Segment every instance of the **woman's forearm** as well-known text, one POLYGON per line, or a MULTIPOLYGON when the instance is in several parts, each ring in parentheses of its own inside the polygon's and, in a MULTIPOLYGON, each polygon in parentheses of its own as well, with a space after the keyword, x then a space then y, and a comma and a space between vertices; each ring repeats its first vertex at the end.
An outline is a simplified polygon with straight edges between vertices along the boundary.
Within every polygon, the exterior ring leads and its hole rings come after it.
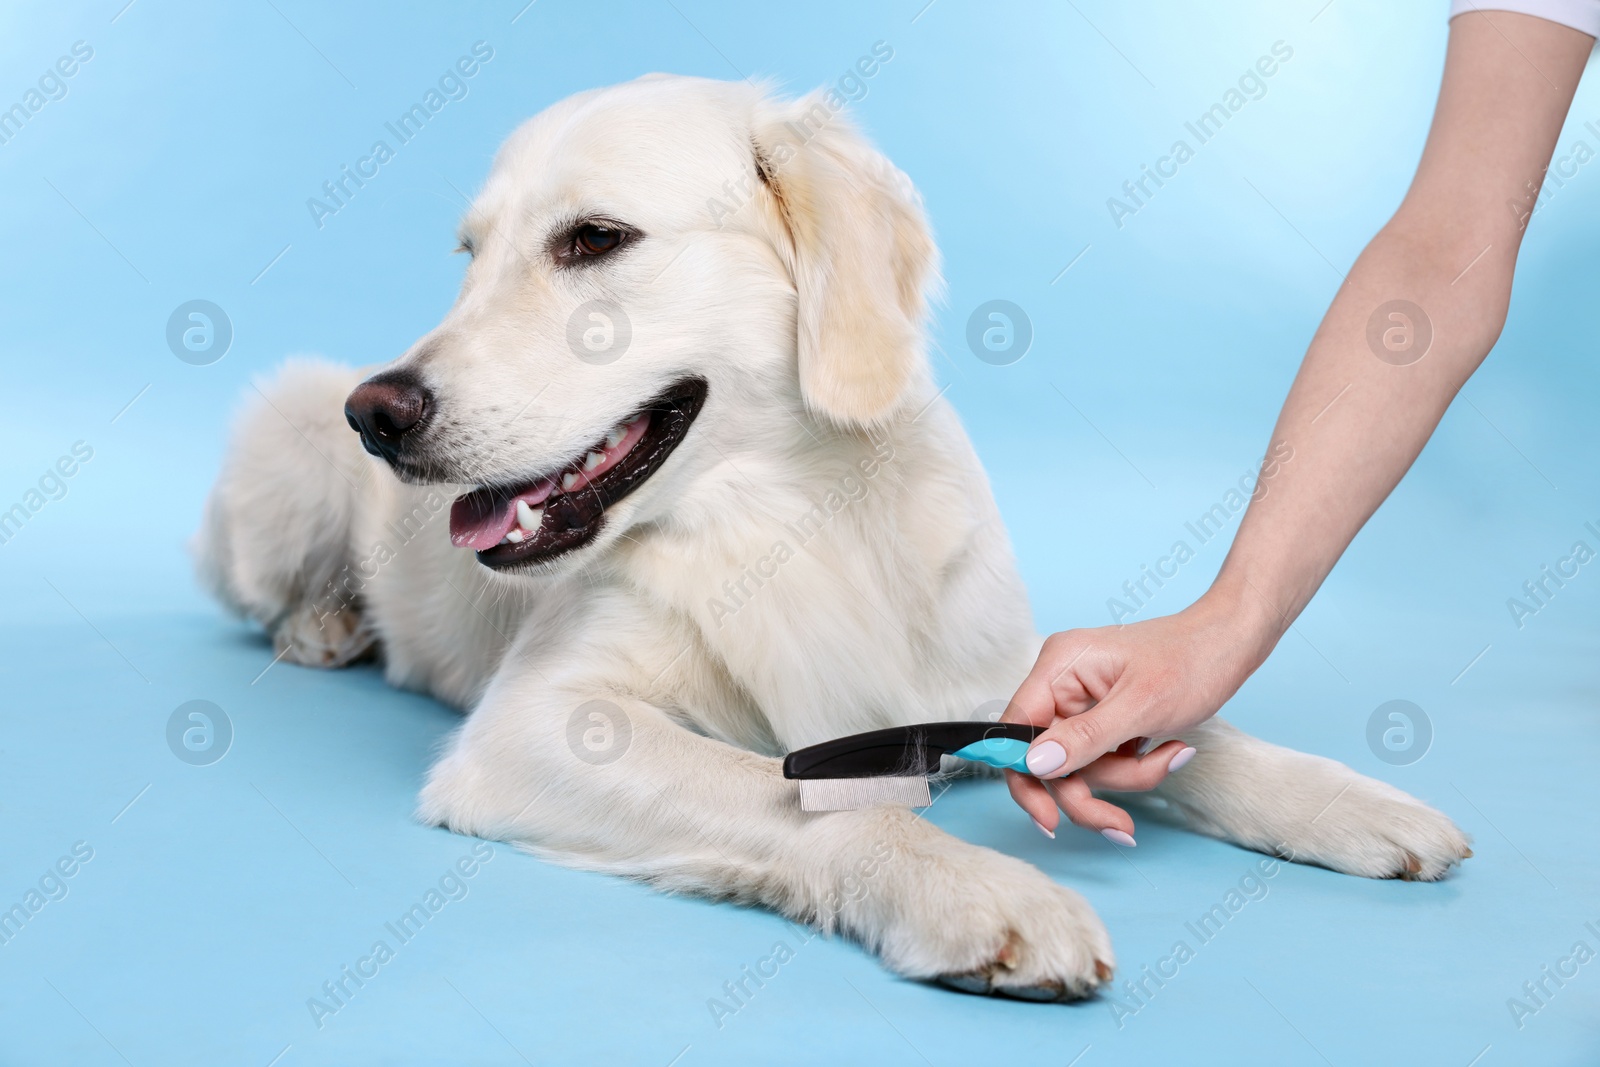
POLYGON ((1312 596, 1352 539, 1413 463, 1456 394, 1492 348, 1504 322, 1520 238, 1594 39, 1553 22, 1503 12, 1481 12, 1454 19, 1437 111, 1415 179, 1399 211, 1359 256, 1311 342, 1275 428, 1258 488, 1220 575, 1197 609, 1226 615, 1241 640, 1239 671, 1254 671, 1312 596))

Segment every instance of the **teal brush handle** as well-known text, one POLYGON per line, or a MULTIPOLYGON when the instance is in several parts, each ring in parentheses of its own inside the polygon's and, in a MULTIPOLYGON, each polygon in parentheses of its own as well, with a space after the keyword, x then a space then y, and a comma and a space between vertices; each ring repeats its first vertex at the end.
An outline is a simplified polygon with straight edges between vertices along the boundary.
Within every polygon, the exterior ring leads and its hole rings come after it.
POLYGON ((995 768, 1029 773, 1025 760, 1029 747, 1028 742, 1006 737, 990 737, 970 744, 949 754, 961 759, 983 763, 995 768))

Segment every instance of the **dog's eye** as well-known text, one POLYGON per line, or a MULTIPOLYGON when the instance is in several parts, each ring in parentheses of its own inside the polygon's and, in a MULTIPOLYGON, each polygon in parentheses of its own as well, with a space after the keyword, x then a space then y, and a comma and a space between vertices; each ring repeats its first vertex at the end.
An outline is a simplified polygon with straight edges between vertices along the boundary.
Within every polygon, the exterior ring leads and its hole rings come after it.
POLYGON ((457 246, 453 251, 456 253, 464 253, 470 256, 475 256, 476 251, 474 243, 471 238, 463 236, 459 241, 457 246))
POLYGON ((588 223, 581 226, 574 232, 572 240, 572 254, 579 256, 600 256, 613 250, 622 244, 626 236, 624 231, 614 227, 596 223, 588 223))

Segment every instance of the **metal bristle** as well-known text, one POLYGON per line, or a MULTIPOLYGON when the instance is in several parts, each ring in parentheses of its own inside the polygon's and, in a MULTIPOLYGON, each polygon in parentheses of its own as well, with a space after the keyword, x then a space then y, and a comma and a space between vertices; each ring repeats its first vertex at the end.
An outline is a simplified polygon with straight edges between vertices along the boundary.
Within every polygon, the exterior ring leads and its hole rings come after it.
POLYGON ((832 779, 799 779, 801 808, 809 812, 852 810, 882 804, 916 807, 927 807, 932 801, 926 777, 868 777, 832 779))

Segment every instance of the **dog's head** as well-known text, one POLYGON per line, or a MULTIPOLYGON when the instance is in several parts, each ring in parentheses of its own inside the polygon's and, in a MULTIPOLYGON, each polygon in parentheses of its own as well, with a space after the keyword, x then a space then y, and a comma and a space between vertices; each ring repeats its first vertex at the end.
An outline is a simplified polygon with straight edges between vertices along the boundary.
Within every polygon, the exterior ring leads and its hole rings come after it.
POLYGON ((451 539, 493 569, 525 569, 587 557, 640 523, 662 520, 695 489, 696 475, 721 460, 712 424, 729 433, 761 433, 760 423, 803 408, 829 432, 852 433, 890 419, 926 381, 921 324, 937 255, 911 183, 853 129, 830 94, 785 103, 748 84, 656 75, 564 100, 528 122, 503 146, 484 188, 461 225, 461 247, 472 257, 459 297, 444 321, 394 364, 362 383, 349 397, 345 414, 366 445, 406 480, 476 487, 454 502, 451 539))

